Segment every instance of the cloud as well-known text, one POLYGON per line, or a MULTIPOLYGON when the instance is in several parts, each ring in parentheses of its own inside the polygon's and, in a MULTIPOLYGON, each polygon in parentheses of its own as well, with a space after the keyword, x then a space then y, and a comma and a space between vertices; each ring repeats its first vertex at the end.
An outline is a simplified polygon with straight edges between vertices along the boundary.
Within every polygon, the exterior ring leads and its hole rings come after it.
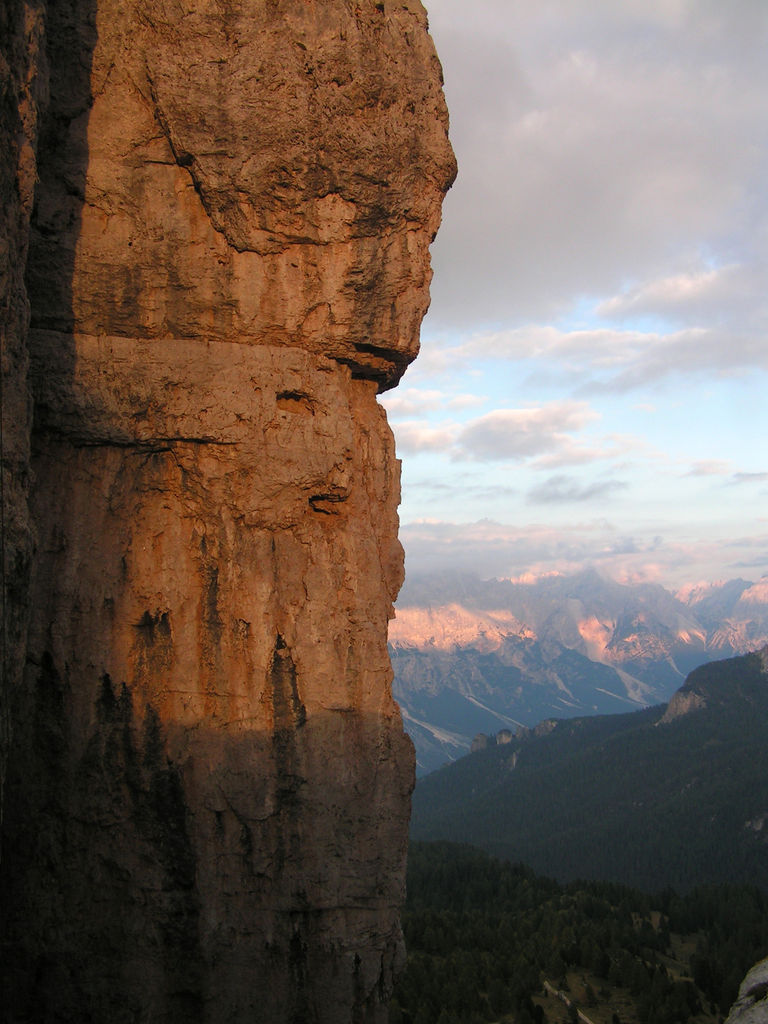
POLYGON ((446 406, 449 408, 459 410, 473 407, 482 404, 487 400, 483 397, 467 393, 455 395, 447 399, 446 406))
POLYGON ((397 391, 390 391, 379 397, 380 404, 386 409, 390 419, 406 416, 422 415, 427 412, 441 407, 444 400, 444 392, 434 389, 401 388, 397 391))
POLYGON ((614 468, 619 468, 618 460, 626 460, 627 456, 641 454, 646 457, 659 458, 659 453, 654 451, 649 444, 642 439, 631 435, 608 434, 599 438, 596 443, 586 444, 569 437, 563 438, 557 450, 540 456, 533 460, 530 465, 537 470, 549 470, 557 468, 581 466, 603 460, 611 460, 614 464, 614 468))
POLYGON ((674 376, 726 376, 758 369, 768 373, 768 352, 764 328, 739 330, 728 328, 689 327, 672 331, 601 328, 565 330, 554 326, 532 324, 508 330, 474 334, 463 343, 441 349, 440 360, 443 371, 458 374, 491 360, 530 365, 532 375, 538 366, 548 381, 558 381, 574 393, 590 394, 647 389, 649 385, 674 376))
POLYGON ((468 393, 455 394, 437 389, 420 389, 412 387, 401 388, 397 391, 390 391, 378 399, 387 411, 390 420, 423 415, 429 412, 446 409, 459 410, 481 405, 486 401, 484 397, 468 393))
POLYGON ((463 423, 447 420, 435 425, 423 420, 401 420, 394 418, 393 427, 398 453, 443 452, 456 462, 467 460, 479 462, 518 462, 534 460, 534 465, 543 468, 584 463, 606 458, 614 458, 632 446, 625 438, 621 444, 614 442, 602 447, 579 443, 572 435, 600 417, 586 402, 565 400, 528 408, 498 409, 463 423))
POLYGON ((646 538, 622 534, 610 523, 601 519, 574 523, 567 531, 537 524, 514 526, 488 520, 459 524, 432 520, 407 523, 400 529, 406 552, 406 571, 415 573, 436 570, 446 565, 487 576, 509 577, 531 572, 538 575, 550 572, 573 572, 590 565, 600 565, 609 574, 630 571, 640 573, 646 562, 656 564, 665 545, 656 534, 646 538))
POLYGON ((496 410, 477 419, 462 428, 457 438, 457 450, 466 457, 481 460, 520 460, 555 450, 568 443, 568 433, 580 430, 598 416, 585 402, 564 401, 552 403, 536 408, 496 410))
POLYGON ((447 565, 488 575, 509 576, 546 564, 551 569, 553 561, 566 568, 577 565, 588 556, 601 532, 600 525, 577 525, 566 535, 548 526, 535 524, 516 527, 486 519, 468 523, 455 523, 436 520, 409 522, 401 526, 401 537, 406 549, 406 571, 429 571, 447 565))
POLYGON ((716 375, 725 376, 753 369, 768 370, 768 352, 763 333, 722 329, 691 328, 667 334, 649 334, 641 337, 641 344, 624 353, 624 365, 616 372, 602 373, 598 371, 585 387, 585 392, 609 391, 613 392, 647 388, 651 384, 676 375, 685 375, 701 377, 716 375))
POLYGON ((443 497, 450 497, 455 494, 457 487, 460 487, 463 498, 485 500, 514 497, 520 493, 520 488, 496 482, 484 483, 479 484, 468 482, 466 478, 462 478, 458 482, 455 478, 450 481, 423 479, 409 482, 409 490, 413 493, 421 492, 421 493, 443 497))
POLYGON ((768 546, 766 546, 761 557, 756 557, 751 559, 741 560, 733 563, 733 569, 759 570, 763 576, 768 565, 768 546))
POLYGON ((737 472, 732 475, 730 482, 737 485, 743 484, 762 483, 768 482, 768 472, 737 472))
POLYGON ((625 289, 622 293, 604 300, 597 305, 595 311, 598 316, 611 319, 620 319, 632 316, 658 316, 674 319, 710 319, 726 310, 731 311, 736 303, 749 297, 748 272, 735 264, 715 269, 701 268, 644 282, 625 289))
MULTIPOLYGON (((766 224, 765 153, 768 142, 768 66, 763 58, 768 39, 768 7, 742 0, 731 3, 627 3, 495 0, 469 6, 462 0, 436 0, 430 6, 430 23, 444 67, 453 143, 459 161, 459 178, 445 205, 444 223, 434 248, 433 323, 453 326, 553 320, 579 295, 618 296, 628 282, 668 282, 666 301, 680 306, 682 278, 707 273, 695 266, 713 254, 717 264, 750 266, 764 248, 759 238, 766 224)), ((650 288, 642 301, 660 302, 665 295, 650 288)), ((747 304, 766 300, 752 288, 747 304)), ((643 284, 628 292, 640 303, 643 284)))
POLYGON ((575 503, 606 499, 616 492, 627 488, 628 484, 623 481, 614 480, 598 481, 586 484, 571 476, 559 474, 548 478, 540 484, 532 488, 528 493, 528 502, 546 504, 553 503, 575 503))
POLYGON ((447 451, 454 447, 458 426, 451 423, 436 426, 432 426, 422 421, 402 421, 397 423, 395 430, 396 447, 399 454, 406 453, 413 454, 430 451, 434 452, 447 451))
POLYGON ((738 575, 740 569, 754 570, 756 575, 768 573, 768 536, 765 532, 732 536, 728 543, 728 556, 724 557, 724 542, 705 534, 697 535, 690 526, 678 529, 666 527, 660 532, 657 524, 627 530, 604 518, 573 520, 567 528, 539 524, 511 525, 486 519, 463 523, 436 520, 407 522, 401 526, 401 536, 406 552, 406 573, 411 574, 438 571, 446 567, 475 573, 483 577, 514 577, 529 573, 540 575, 556 572, 569 573, 591 566, 620 581, 638 580, 657 581, 672 589, 696 579, 722 579, 738 575))
POLYGON ((731 463, 721 460, 699 460, 693 463, 686 476, 697 477, 705 476, 726 475, 731 472, 731 463))
POLYGON ((396 397, 385 398, 401 453, 422 453, 414 470, 405 459, 406 504, 413 474, 433 475, 445 488, 430 495, 423 485, 413 508, 438 508, 449 523, 402 527, 409 567, 437 562, 508 575, 599 565, 618 577, 680 581, 726 577, 738 561, 751 562, 768 549, 765 536, 746 546, 755 510, 765 479, 734 471, 759 469, 765 417, 759 394, 767 372, 768 274, 768 66, 768 5, 751 0, 578 0, 482 0, 431 0, 430 23, 443 64, 459 177, 445 204, 443 225, 433 249, 432 307, 423 327, 421 354, 396 397), (533 507, 541 523, 523 528, 471 519, 488 513, 524 522, 533 507), (616 520, 611 523, 589 517, 599 500, 616 520), (510 493, 497 502, 490 476, 510 493), (593 469, 602 460, 611 473, 593 469))

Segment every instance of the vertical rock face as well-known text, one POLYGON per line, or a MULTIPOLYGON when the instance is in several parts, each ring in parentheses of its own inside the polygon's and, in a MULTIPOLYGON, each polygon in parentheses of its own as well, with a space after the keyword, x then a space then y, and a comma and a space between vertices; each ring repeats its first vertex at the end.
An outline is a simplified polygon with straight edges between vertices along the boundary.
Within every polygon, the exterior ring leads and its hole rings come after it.
POLYGON ((429 247, 454 170, 437 64, 419 1, 240 0, 223 5, 165 0, 74 0, 47 8, 50 98, 38 145, 39 177, 28 259, 30 381, 34 402, 31 515, 37 535, 25 674, 13 701, 2 863, 4 1020, 344 1022, 384 1020, 392 973, 401 954, 398 909, 401 899, 413 756, 391 693, 385 628, 403 573, 396 531, 400 472, 377 392, 394 384, 417 350, 419 325, 428 301, 429 247))
POLYGON ((28 373, 27 335, 29 311, 24 276, 36 173, 35 153, 40 105, 46 97, 47 69, 44 55, 43 16, 41 4, 22 0, 7 0, 0 9, 0 448, 2 456, 0 468, 0 573, 1 579, 0 608, 2 623, 0 638, 0 824, 2 819, 4 785, 10 733, 10 703, 23 666, 28 605, 28 582, 33 535, 28 508, 29 460, 31 413, 27 379, 28 373))

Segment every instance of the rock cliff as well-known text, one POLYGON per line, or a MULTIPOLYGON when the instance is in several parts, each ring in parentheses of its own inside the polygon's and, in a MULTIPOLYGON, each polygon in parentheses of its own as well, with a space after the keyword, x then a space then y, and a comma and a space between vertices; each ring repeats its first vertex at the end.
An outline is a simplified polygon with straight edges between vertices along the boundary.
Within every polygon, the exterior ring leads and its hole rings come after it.
POLYGON ((2 870, 4 1020, 381 1022, 401 948, 399 924, 413 757, 392 692, 385 631, 403 573, 397 530, 399 467, 377 392, 394 385, 415 353, 430 280, 428 248, 439 224, 440 202, 454 175, 439 69, 420 2, 240 0, 225 5, 167 0, 84 0, 40 6, 13 1, 6 17, 17 18, 11 161, 2 174, 21 183, 7 219, 2 289, 14 311, 4 338, 3 362, 15 360, 15 449, 3 441, 13 553, 5 552, 7 590, 25 581, 33 531, 38 545, 25 598, 7 598, 8 666, 26 665, 11 687, 2 870), (23 484, 30 434, 25 418, 27 378, 33 401, 29 495, 23 484), (31 310, 26 374, 24 264, 31 310), (26 254, 35 147, 38 181, 26 254), (46 53, 36 53, 45 14, 46 53), (24 89, 34 94, 20 123, 24 89))
POLYGON ((41 103, 45 102, 47 86, 47 67, 44 50, 43 13, 39 4, 16 0, 7 0, 0 10, 0 234, 0 488, 1 523, 0 536, 1 605, 0 664, 0 824, 3 812, 3 798, 10 731, 10 700, 21 675, 24 658, 29 592, 27 587, 33 543, 33 531, 28 508, 31 407, 27 382, 29 362, 27 344, 29 309, 24 279, 36 173, 35 154, 41 103))
POLYGON ((764 1024, 768 1019, 768 959, 764 959, 753 966, 748 972, 740 986, 737 999, 733 1005, 726 1020, 726 1024, 764 1024))

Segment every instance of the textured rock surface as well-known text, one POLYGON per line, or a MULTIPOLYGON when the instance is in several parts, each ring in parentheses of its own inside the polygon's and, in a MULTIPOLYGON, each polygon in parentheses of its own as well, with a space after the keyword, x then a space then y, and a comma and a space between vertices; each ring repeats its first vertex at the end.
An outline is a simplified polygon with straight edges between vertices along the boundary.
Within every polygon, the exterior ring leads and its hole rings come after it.
POLYGON ((3 867, 5 1020, 383 1021, 392 972, 402 952, 397 909, 401 901, 413 755, 392 692, 385 629, 402 576, 402 553, 396 536, 399 469, 377 391, 393 385, 418 349, 418 327, 428 302, 429 246, 454 169, 437 65, 420 3, 295 1, 178 4, 169 0, 81 0, 47 9, 51 97, 39 142, 40 171, 27 273, 32 312, 29 342, 34 407, 32 517, 37 533, 25 678, 16 696, 6 792, 3 867))
POLYGON ((764 959, 753 966, 746 975, 739 989, 737 1000, 731 1008, 726 1024, 765 1024, 768 1020, 768 959, 764 959))
POLYGON ((27 581, 34 537, 28 511, 29 457, 31 410, 28 382, 27 332, 29 312, 24 276, 36 174, 35 154, 40 103, 46 98, 47 70, 43 49, 43 16, 41 4, 9 0, 0 9, 0 225, 0 448, 2 456, 0 554, 2 577, 2 626, 0 662, 0 823, 2 819, 3 796, 7 753, 10 740, 10 701, 22 673, 28 602, 27 581))

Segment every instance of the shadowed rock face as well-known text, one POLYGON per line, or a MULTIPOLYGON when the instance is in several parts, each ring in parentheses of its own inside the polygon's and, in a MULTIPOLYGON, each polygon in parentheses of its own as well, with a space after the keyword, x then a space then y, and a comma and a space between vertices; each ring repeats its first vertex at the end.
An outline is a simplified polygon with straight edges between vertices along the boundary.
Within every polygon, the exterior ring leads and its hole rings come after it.
POLYGON ((35 152, 40 104, 46 99, 47 69, 44 51, 43 12, 40 4, 18 0, 5 0, 0 7, 0 414, 1 496, 0 543, 0 831, 2 826, 3 797, 11 726, 10 699, 23 669, 28 608, 28 583, 33 543, 33 531, 28 509, 31 406, 27 380, 29 360, 27 341, 29 310, 24 278, 36 174, 35 152))
POLYGON ((2 869, 5 1019, 10 1020, 343 1022, 384 1020, 393 971, 402 955, 399 922, 413 758, 392 694, 385 628, 403 573, 397 533, 399 466, 377 392, 393 385, 418 349, 418 328, 428 301, 429 247, 454 170, 437 63, 420 3, 277 0, 179 4, 167 0, 79 0, 47 9, 50 99, 38 144, 39 176, 27 269, 32 321, 29 342, 34 415, 30 516, 37 533, 25 675, 13 694, 2 869))

